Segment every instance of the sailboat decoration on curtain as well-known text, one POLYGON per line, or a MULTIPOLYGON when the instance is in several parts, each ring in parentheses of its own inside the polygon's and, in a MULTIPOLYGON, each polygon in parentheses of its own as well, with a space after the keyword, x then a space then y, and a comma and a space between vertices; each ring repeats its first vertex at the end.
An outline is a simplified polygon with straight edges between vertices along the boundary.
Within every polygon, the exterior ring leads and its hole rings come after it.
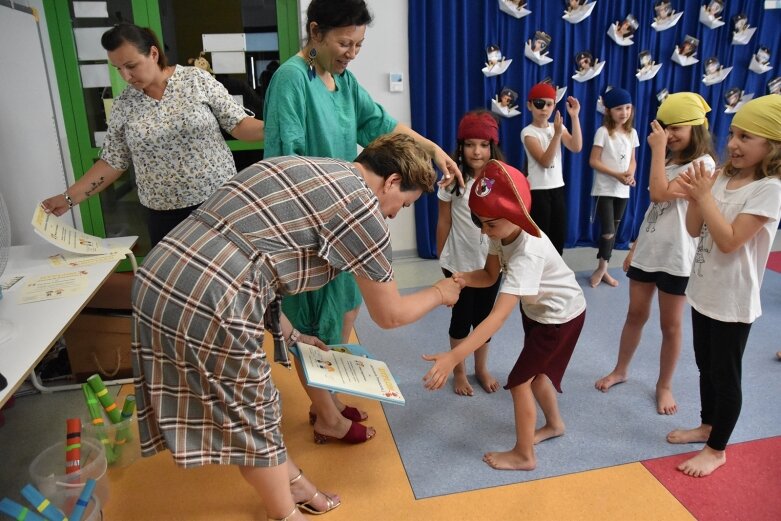
POLYGON ((566 8, 562 18, 569 23, 576 24, 581 22, 590 16, 597 2, 590 2, 587 0, 564 0, 566 8))
POLYGON ((577 68, 576 72, 571 78, 581 83, 590 80, 599 75, 604 67, 605 62, 595 59, 590 51, 580 51, 575 58, 577 68))
POLYGON ((617 21, 610 25, 607 32, 608 36, 615 41, 618 45, 625 46, 630 46, 634 44, 633 37, 639 26, 639 23, 636 17, 631 13, 626 15, 623 21, 617 21))
POLYGON ((512 59, 506 59, 503 55, 500 48, 497 44, 492 44, 486 47, 486 51, 487 61, 482 70, 483 74, 487 77, 497 76, 504 73, 508 68, 512 62, 512 59))
POLYGON ((654 20, 651 25, 653 29, 659 32, 669 29, 675 26, 683 15, 683 12, 676 12, 670 0, 656 0, 654 4, 654 20))
POLYGON ((531 14, 531 11, 527 9, 527 0, 498 0, 499 8, 501 11, 514 17, 519 19, 531 14))
POLYGON ((539 30, 535 32, 533 39, 527 40, 524 51, 524 55, 531 60, 539 65, 544 65, 552 62, 554 60, 548 56, 548 51, 551 41, 551 36, 544 31, 539 30))
POLYGON ((710 0, 710 2, 702 6, 699 17, 700 22, 711 29, 715 29, 724 25, 725 23, 720 16, 724 9, 724 0, 710 0))

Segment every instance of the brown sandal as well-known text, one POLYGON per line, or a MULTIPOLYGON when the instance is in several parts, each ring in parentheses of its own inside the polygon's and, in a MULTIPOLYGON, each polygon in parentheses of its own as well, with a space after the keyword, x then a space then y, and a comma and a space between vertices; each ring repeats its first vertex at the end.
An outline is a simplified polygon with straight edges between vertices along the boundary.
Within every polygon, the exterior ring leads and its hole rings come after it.
MULTIPOLYGON (((296 503, 296 507, 309 513, 315 515, 321 515, 331 511, 341 505, 341 501, 337 502, 330 496, 324 493, 322 493, 316 489, 315 492, 309 500, 296 503), (322 495, 326 500, 326 510, 317 510, 312 503, 319 495, 322 495)), ((303 477, 303 472, 299 467, 299 473, 297 476, 290 480, 290 485, 292 485, 303 477)), ((284 519, 279 521, 285 521, 284 519)))

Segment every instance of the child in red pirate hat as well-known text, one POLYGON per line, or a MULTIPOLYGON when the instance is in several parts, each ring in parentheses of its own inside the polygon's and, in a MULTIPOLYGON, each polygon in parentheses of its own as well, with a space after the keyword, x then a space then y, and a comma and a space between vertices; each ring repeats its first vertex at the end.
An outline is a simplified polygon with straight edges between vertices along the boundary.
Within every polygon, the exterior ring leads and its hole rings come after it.
POLYGON ((561 381, 584 324, 586 303, 574 274, 567 266, 547 236, 541 232, 529 214, 531 197, 528 181, 520 171, 499 161, 491 160, 477 177, 471 189, 469 204, 475 221, 489 238, 489 252, 484 268, 470 272, 454 273, 453 278, 462 285, 472 287, 486 287, 494 283, 504 271, 498 297, 490 314, 455 349, 422 358, 435 363, 423 378, 427 389, 436 390, 444 385, 454 366, 479 347, 502 326, 520 302, 524 332, 524 343, 518 359, 510 373, 505 388, 511 391, 515 412, 517 441, 513 448, 504 452, 487 452, 482 459, 490 466, 497 469, 532 470, 536 465, 534 444, 563 434, 565 426, 558 408, 556 391, 561 392, 561 381), (536 418, 535 398, 542 409, 546 422, 542 428, 535 430, 536 418))

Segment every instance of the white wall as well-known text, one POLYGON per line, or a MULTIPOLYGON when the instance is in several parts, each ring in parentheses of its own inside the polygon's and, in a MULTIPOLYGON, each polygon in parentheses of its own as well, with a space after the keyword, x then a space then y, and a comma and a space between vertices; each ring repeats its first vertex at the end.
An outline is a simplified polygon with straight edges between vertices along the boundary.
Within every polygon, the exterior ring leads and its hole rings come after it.
MULTIPOLYGON (((374 19, 366 34, 366 38, 359 57, 350 64, 350 70, 374 99, 379 103, 395 118, 404 124, 411 125, 411 115, 409 90, 408 43, 408 0, 366 0, 374 19), (400 93, 390 93, 388 76, 389 72, 401 72, 404 76, 404 91, 400 93)), ((392 238, 394 257, 417 256, 417 248, 415 235, 414 212, 412 208, 401 211, 395 219, 388 221, 392 238)), ((303 26, 306 19, 306 10, 310 0, 300 0, 303 26)))

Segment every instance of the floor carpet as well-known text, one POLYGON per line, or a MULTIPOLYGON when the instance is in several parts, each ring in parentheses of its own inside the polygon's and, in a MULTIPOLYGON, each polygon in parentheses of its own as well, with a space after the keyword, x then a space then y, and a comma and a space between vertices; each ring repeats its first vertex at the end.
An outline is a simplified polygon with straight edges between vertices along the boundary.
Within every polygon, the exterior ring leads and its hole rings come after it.
POLYGON ((676 470, 677 465, 694 454, 690 453, 661 458, 643 462, 644 466, 699 520, 726 520, 751 519, 755 521, 765 521, 778 520, 781 513, 781 471, 781 436, 730 445, 727 451, 727 464, 705 478, 693 479, 676 470))
MULTIPOLYGON (((537 446, 538 467, 532 472, 502 472, 491 469, 480 460, 485 451, 509 450, 515 442, 512 402, 508 392, 484 393, 473 379, 475 397, 456 397, 449 386, 434 393, 424 390, 421 379, 430 366, 420 355, 448 350, 449 308, 438 308, 417 323, 394 330, 380 330, 363 310, 355 325, 360 342, 372 353, 388 363, 407 401, 407 406, 383 405, 386 415, 414 494, 417 499, 533 480, 688 452, 697 447, 667 444, 664 436, 672 429, 699 425, 699 399, 696 368, 691 349, 690 310, 686 309, 684 319, 684 347, 673 384, 680 411, 674 416, 657 415, 654 400, 660 341, 658 310, 654 308, 631 368, 630 380, 603 394, 593 388, 595 380, 610 371, 615 363, 618 341, 628 304, 628 281, 620 271, 612 274, 621 280, 621 287, 588 288, 586 273, 578 275, 588 303, 586 323, 565 377, 559 403, 568 429, 565 435, 537 446)), ((732 438, 733 443, 781 435, 781 410, 767 405, 775 402, 781 390, 780 365, 774 358, 779 346, 777 317, 781 316, 781 273, 766 273, 762 297, 764 315, 754 323, 744 359, 744 403, 741 417, 732 438)), ((491 342, 490 369, 502 385, 515 361, 522 342, 520 315, 517 310, 491 342)))

